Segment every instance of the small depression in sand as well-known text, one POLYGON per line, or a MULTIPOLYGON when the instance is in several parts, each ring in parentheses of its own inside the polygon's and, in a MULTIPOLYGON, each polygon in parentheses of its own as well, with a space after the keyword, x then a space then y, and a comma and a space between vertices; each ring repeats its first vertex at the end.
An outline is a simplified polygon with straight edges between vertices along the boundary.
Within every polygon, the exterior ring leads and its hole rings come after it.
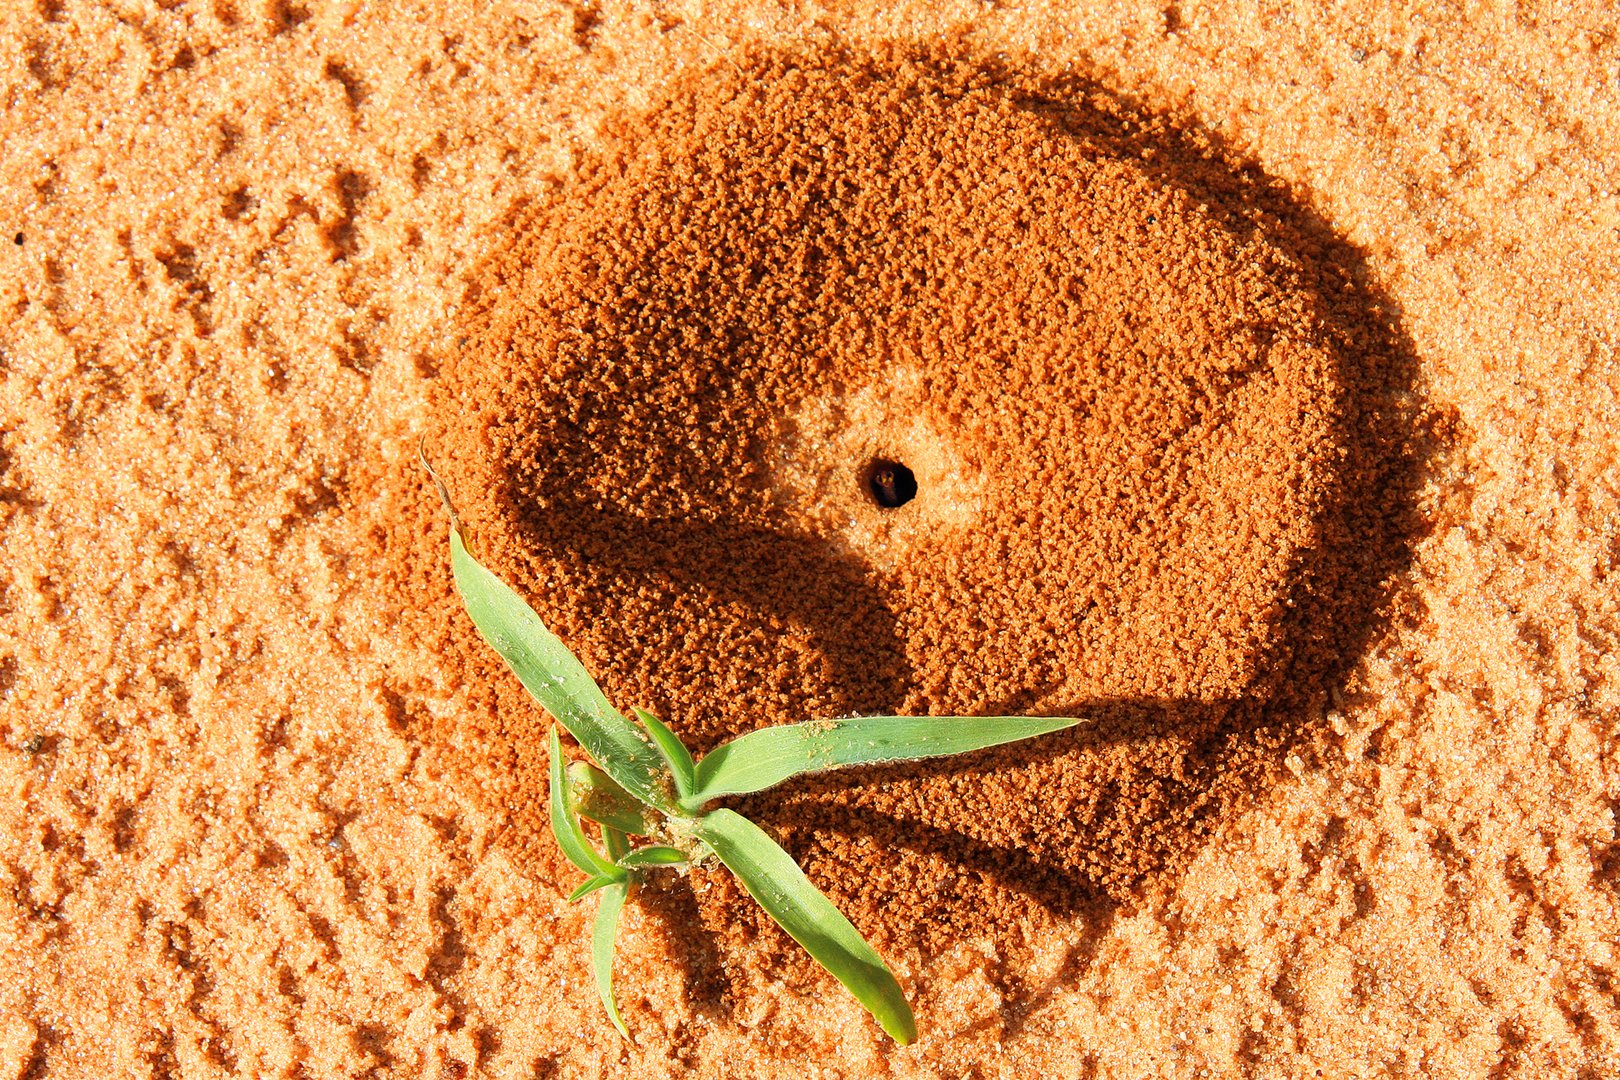
MULTIPOLYGON (((648 113, 615 122, 579 181, 512 210, 495 254, 474 272, 453 355, 444 356, 434 444, 484 560, 521 590, 623 706, 649 706, 699 749, 756 727, 852 713, 1047 713, 1092 717, 1083 729, 938 765, 879 768, 811 779, 749 804, 879 948, 940 946, 969 929, 1016 939, 1049 912, 1106 911, 1154 874, 1171 871, 1217 816, 1242 803, 1304 738, 1371 625, 1380 583, 1401 560, 1407 462, 1399 446, 1408 361, 1350 252, 1259 172, 1230 165, 1209 139, 1151 119, 1091 86, 1035 79, 950 57, 767 53, 693 77, 648 113)), ((507 681, 456 753, 497 755, 512 775, 498 796, 525 835, 543 839, 544 719, 507 681)), ((668 918, 706 928, 689 948, 715 957, 745 951, 791 969, 794 950, 722 874, 643 892, 668 918)), ((506 679, 466 634, 469 678, 506 679)), ((397 559, 443 559, 437 527, 432 537, 397 559)))

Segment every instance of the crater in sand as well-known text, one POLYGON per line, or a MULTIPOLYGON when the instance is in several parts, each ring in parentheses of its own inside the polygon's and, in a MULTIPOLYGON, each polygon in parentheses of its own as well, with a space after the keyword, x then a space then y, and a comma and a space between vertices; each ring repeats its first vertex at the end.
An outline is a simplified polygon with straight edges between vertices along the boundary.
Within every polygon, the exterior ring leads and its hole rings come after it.
MULTIPOLYGON (((1059 906, 1126 888, 1163 865, 1277 765, 1360 640, 1377 580, 1398 556, 1403 464, 1388 448, 1403 362, 1347 251, 1258 174, 1229 166, 1205 141, 1146 118, 1089 86, 1044 84, 962 61, 900 55, 763 55, 708 73, 650 113, 607 131, 608 151, 573 186, 514 211, 459 323, 464 346, 445 363, 445 451, 484 558, 525 593, 622 705, 648 705, 699 748, 754 727, 855 712, 1087 714, 1092 728, 952 764, 815 780, 754 804, 861 927, 921 936, 1017 915, 1007 889, 1059 906), (905 465, 915 490, 893 506, 874 495, 873 462, 905 465)), ((539 765, 543 728, 538 712, 505 732, 520 760, 539 765)), ((703 904, 733 904, 738 894, 717 886, 703 904)), ((545 771, 530 767, 537 806, 545 771)))

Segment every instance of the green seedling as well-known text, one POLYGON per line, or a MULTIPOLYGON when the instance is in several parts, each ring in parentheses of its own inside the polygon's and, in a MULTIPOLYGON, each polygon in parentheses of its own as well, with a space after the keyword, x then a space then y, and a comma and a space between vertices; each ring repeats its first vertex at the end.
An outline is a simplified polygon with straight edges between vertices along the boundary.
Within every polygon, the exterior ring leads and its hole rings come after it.
POLYGON ((776 922, 851 992, 893 1039, 904 1045, 916 1038, 915 1018, 892 972, 851 923, 762 828, 714 800, 764 790, 798 776, 854 765, 917 760, 963 753, 1058 731, 1081 722, 1067 717, 863 717, 816 721, 757 730, 729 741, 697 760, 669 727, 647 710, 634 709, 634 722, 612 707, 586 668, 516 593, 472 556, 443 482, 428 468, 450 517, 451 562, 456 586, 473 622, 542 707, 567 730, 595 763, 567 762, 555 726, 550 732, 549 809, 551 827, 561 851, 587 878, 569 897, 570 902, 600 892, 591 949, 595 980, 604 1009, 621 1035, 628 1037, 613 991, 612 960, 618 920, 629 895, 651 868, 692 865, 717 858, 776 922), (585 831, 587 819, 600 831, 600 848, 585 831))

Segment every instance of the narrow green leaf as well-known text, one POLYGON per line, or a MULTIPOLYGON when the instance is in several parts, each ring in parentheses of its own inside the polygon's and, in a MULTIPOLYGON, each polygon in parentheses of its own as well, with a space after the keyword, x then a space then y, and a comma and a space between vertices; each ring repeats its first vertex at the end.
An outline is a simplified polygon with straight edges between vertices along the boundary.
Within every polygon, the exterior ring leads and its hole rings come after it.
POLYGON ((537 701, 570 732, 592 758, 624 788, 649 805, 672 811, 676 808, 665 763, 644 734, 609 704, 600 688, 582 664, 550 630, 522 598, 470 554, 452 508, 451 551, 453 575, 464 606, 485 639, 495 648, 537 701))
POLYGON ((689 862, 689 856, 679 849, 661 845, 649 845, 632 851, 618 860, 618 865, 626 869, 679 864, 689 862))
POLYGON ((647 730, 674 778, 678 797, 684 800, 690 793, 694 785, 695 764, 690 751, 673 731, 651 712, 638 707, 633 710, 647 730))
POLYGON ((608 856, 616 866, 629 852, 630 848, 628 838, 623 831, 608 825, 603 825, 602 831, 608 856))
POLYGON ((629 883, 622 882, 603 887, 594 926, 592 946, 593 970, 600 999, 610 1019, 622 1037, 629 1039, 628 1032, 619 1012, 614 994, 612 969, 615 940, 620 916, 629 892, 629 883))
POLYGON ((566 767, 569 791, 580 816, 631 835, 647 835, 653 824, 648 808, 628 793, 599 768, 586 762, 574 761, 566 767))
POLYGON ((567 898, 567 902, 571 904, 598 890, 614 884, 622 884, 625 879, 598 875, 589 878, 574 890, 567 898))
POLYGON ((611 880, 623 880, 624 872, 592 847, 579 822, 565 777, 563 752, 555 727, 550 731, 549 796, 550 823, 555 838, 564 855, 579 869, 589 875, 606 877, 611 880))
POLYGON ((770 916, 848 989, 893 1039, 905 1046, 916 1038, 915 1018, 895 978, 879 956, 833 903, 808 880, 789 854, 756 825, 732 811, 721 808, 701 817, 696 834, 706 842, 770 916))
POLYGON ((765 728, 743 735, 716 748, 697 763, 694 789, 683 801, 689 810, 717 797, 760 791, 797 776, 846 766, 921 759, 959 754, 1053 732, 1084 722, 1073 718, 1025 717, 903 717, 887 716, 826 720, 765 728))

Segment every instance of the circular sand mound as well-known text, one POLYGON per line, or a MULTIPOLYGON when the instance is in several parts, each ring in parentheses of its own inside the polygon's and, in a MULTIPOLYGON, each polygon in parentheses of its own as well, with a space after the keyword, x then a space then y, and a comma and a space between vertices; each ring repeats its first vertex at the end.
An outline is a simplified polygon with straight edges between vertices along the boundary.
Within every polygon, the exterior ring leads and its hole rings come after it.
MULTIPOLYGON (((1091 728, 951 764, 817 779, 757 801, 833 895, 854 909, 941 907, 932 924, 996 916, 998 881, 1061 903, 1088 887, 1137 881, 1232 792, 1238 757, 1271 758, 1288 738, 1262 712, 1282 687, 1296 703, 1320 689, 1300 663, 1302 618, 1339 572, 1319 557, 1340 525, 1344 462, 1354 459, 1342 334, 1322 312, 1323 273, 1278 239, 1273 219, 1246 199, 1258 184, 1103 98, 1047 93, 969 66, 907 57, 764 55, 712 72, 607 134, 610 150, 575 185, 511 214, 500 250, 480 269, 445 376, 446 452, 483 557, 524 592, 623 706, 647 705, 700 749, 753 727, 856 712, 1085 714, 1091 728)), ((540 723, 512 739, 539 778, 540 723)))
POLYGON ((504 515, 525 544, 503 556, 529 568, 528 585, 591 616, 621 672, 640 671, 675 725, 702 741, 832 708, 956 712, 1137 698, 1228 699, 1251 693, 1268 665, 1296 568, 1335 480, 1336 361, 1284 254, 1254 231, 1243 236, 1102 130, 1076 131, 1004 90, 917 68, 803 67, 779 57, 745 79, 721 78, 661 110, 579 188, 510 222, 511 245, 491 266, 454 376, 487 432, 504 515), (889 459, 915 476, 915 497, 894 508, 875 497, 868 470, 889 459), (555 590, 558 560, 595 571, 566 597, 555 590))

